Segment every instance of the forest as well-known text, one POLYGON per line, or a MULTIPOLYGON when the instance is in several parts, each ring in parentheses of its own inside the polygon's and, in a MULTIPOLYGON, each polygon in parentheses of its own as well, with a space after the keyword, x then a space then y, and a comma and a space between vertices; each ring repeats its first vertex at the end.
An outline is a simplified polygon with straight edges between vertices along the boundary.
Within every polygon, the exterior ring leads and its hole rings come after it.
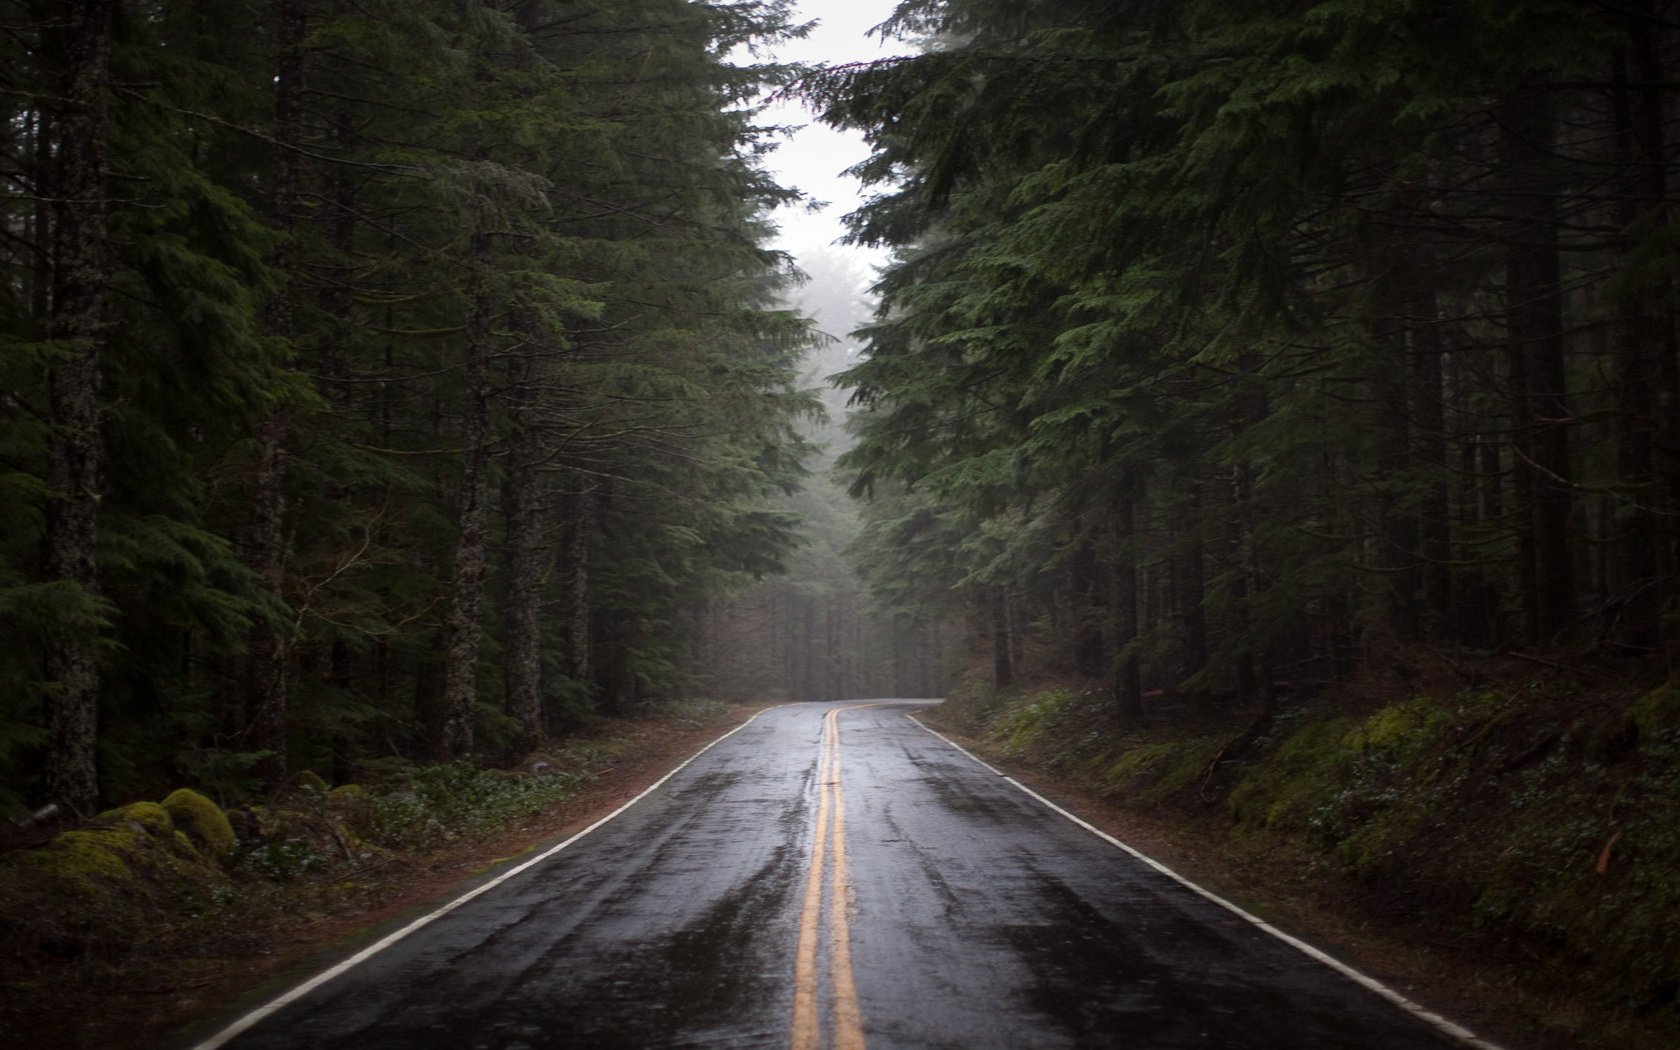
POLYGON ((72 815, 188 783, 234 801, 311 769, 338 782, 370 754, 419 761, 513 757, 591 717, 682 694, 704 680, 710 609, 776 572, 804 541, 789 500, 807 473, 822 409, 803 356, 823 339, 785 300, 796 276, 790 259, 767 247, 769 210, 798 196, 767 177, 761 160, 781 131, 758 123, 758 99, 796 71, 753 55, 798 30, 787 2, 597 2, 10 0, 4 6, 4 339, 0 363, 0 690, 0 804, 12 818, 49 803, 72 815))
POLYGON ((788 0, 730 2, 7 0, 6 101, 0 549, 0 804, 14 816, 54 801, 77 813, 187 783, 236 799, 308 768, 338 781, 370 754, 420 761, 511 758, 596 716, 668 699, 941 695, 965 662, 1000 684, 1043 673, 1100 685, 1120 726, 1157 708, 1269 712, 1379 663, 1405 677, 1412 653, 1499 653, 1543 665, 1588 657, 1626 680, 1664 680, 1675 666, 1680 450, 1674 172, 1676 11, 1664 2, 1143 4, 908 0, 879 31, 920 43, 916 57, 804 70, 763 56, 803 30, 788 0), (854 242, 891 249, 867 309, 828 261, 810 259, 811 281, 770 244, 772 208, 799 199, 763 163, 783 130, 760 120, 767 92, 803 95, 819 119, 864 133, 874 153, 855 170, 875 195, 848 219, 854 242))
POLYGON ((909 0, 884 30, 925 41, 919 56, 823 70, 808 82, 826 120, 865 133, 874 151, 856 170, 876 195, 849 219, 853 239, 893 249, 861 360, 838 377, 854 402, 857 443, 840 460, 855 494, 866 497, 860 566, 886 601, 961 595, 996 684, 1046 672, 1102 689, 1111 719, 1134 725, 1152 709, 1273 712, 1374 665, 1405 680, 1423 651, 1449 661, 1497 653, 1535 668, 1592 665, 1600 677, 1654 685, 1676 671, 1680 480, 1680 358, 1677 354, 1676 7, 1658 0, 1419 3, 1402 0, 1195 4, 909 0))
POLYGON ((0 848, 8 1011, 95 1020, 93 1046, 131 1026, 102 996, 181 1004, 138 979, 247 955, 318 907, 354 916, 436 851, 490 848, 603 776, 625 785, 740 712, 726 703, 950 696, 934 718, 995 758, 1077 782, 1145 828, 1156 816, 1266 894, 1341 895, 1360 938, 1398 916, 1408 949, 1448 951, 1467 998, 1528 988, 1517 1010, 1545 1021, 1584 995, 1651 1030, 1642 1043, 1579 1012, 1576 1045, 1673 1046, 1680 1019, 1680 201, 1680 6, 1670 0, 903 0, 876 33, 915 44, 913 56, 806 68, 774 56, 809 30, 794 0, 0 0, 0 79, 8 112, 0 171, 0 848), (774 212, 803 198, 770 174, 781 98, 868 142, 848 238, 887 259, 870 275, 832 253, 794 259, 774 246, 774 212), (710 704, 710 716, 644 733, 635 718, 710 704))
POLYGON ((1519 1020, 1507 1045, 1673 1047, 1680 1029, 1680 835, 1680 207, 1680 8, 1664 0, 1294 0, 1112 3, 1095 0, 906 0, 883 31, 921 42, 919 55, 821 70, 803 81, 823 120, 864 134, 872 153, 854 169, 874 193, 848 220, 854 241, 891 251, 859 352, 835 380, 850 394, 852 443, 838 464, 861 509, 856 570, 878 602, 901 611, 938 605, 968 625, 962 676, 934 717, 997 764, 1097 813, 1118 807, 1117 832, 1157 856, 1216 874, 1270 915, 1338 915, 1320 932, 1378 937, 1377 963, 1422 949, 1414 977, 1464 1013, 1502 1001, 1519 1020))

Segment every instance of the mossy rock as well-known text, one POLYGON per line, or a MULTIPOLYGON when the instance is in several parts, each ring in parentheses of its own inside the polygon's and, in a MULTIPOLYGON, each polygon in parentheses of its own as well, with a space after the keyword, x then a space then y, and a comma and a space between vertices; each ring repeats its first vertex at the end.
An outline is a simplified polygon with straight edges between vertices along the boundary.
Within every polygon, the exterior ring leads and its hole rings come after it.
POLYGON ((151 836, 158 837, 170 835, 176 830, 172 816, 163 805, 152 802, 137 802, 100 813, 93 822, 96 827, 107 827, 120 822, 129 824, 151 836))
POLYGON ((139 802, 104 812, 87 826, 64 832, 42 847, 18 851, 0 860, 0 907, 13 931, 72 950, 94 943, 114 945, 140 937, 161 916, 173 914, 190 901, 194 908, 225 884, 227 875, 177 828, 168 810, 159 803, 139 802))
POLYGON ((1680 685, 1668 683, 1650 692, 1633 703, 1628 711, 1628 715, 1641 734, 1648 737, 1656 736, 1667 730, 1680 726, 1680 685))
POLYGON ((330 791, 330 787, 322 777, 310 770, 303 770, 297 774, 296 781, 298 788, 307 792, 324 795, 330 791))
POLYGON ((16 867, 44 879, 61 883, 72 897, 84 899, 104 896, 108 889, 108 883, 123 879, 129 872, 125 857, 112 849, 109 837, 101 832, 76 830, 60 834, 46 847, 23 851, 15 856, 13 863, 16 867))
POLYGON ((162 800, 161 806, 173 820, 175 827, 195 842, 199 848, 218 861, 225 863, 231 859, 236 849, 237 840, 228 818, 219 806, 200 793, 181 787, 162 800))

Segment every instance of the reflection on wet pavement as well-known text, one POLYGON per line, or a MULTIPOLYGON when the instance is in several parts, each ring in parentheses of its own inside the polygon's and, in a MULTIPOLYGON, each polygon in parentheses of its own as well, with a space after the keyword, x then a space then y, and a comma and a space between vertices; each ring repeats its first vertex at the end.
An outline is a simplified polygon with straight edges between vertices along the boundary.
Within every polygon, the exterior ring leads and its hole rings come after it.
MULTIPOLYGON (((528 1048, 790 1047, 801 918, 807 919, 819 805, 830 805, 844 834, 847 893, 819 896, 824 946, 837 928, 847 931, 862 1033, 872 1048, 1050 1048, 1432 1050, 1463 1045, 1052 812, 905 717, 915 706, 807 704, 768 710, 641 802, 583 839, 334 978, 225 1044, 245 1048, 528 1048), (834 784, 823 783, 823 718, 833 712, 845 731, 835 735, 834 784)), ((833 1046, 835 1005, 823 1000, 812 1046, 833 1046)), ((806 965, 821 987, 836 971, 826 949, 806 965)))

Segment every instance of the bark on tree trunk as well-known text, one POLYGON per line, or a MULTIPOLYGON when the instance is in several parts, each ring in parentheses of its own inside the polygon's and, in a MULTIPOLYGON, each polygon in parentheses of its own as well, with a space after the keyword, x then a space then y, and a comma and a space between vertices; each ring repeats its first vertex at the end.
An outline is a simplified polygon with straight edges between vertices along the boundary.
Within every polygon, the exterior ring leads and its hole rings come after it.
POLYGON ((522 754, 537 748, 543 737, 541 662, 541 599, 544 587, 544 566, 550 561, 546 544, 548 500, 540 467, 542 452, 533 433, 527 430, 519 438, 513 450, 504 495, 508 547, 504 671, 506 713, 519 727, 514 749, 522 754))
POLYGON ((481 283, 488 249, 487 234, 475 233, 468 261, 472 269, 465 367, 465 404, 462 435, 464 458, 457 508, 459 532, 452 565, 445 625, 441 723, 436 751, 445 759, 464 757, 473 750, 476 723, 477 671, 482 628, 483 585, 487 562, 489 435, 489 374, 491 305, 481 283))
POLYGON ((1378 546, 1375 562, 1385 602, 1381 613, 1398 638, 1414 642, 1420 637, 1417 562, 1419 524, 1415 512, 1408 509, 1404 487, 1411 451, 1408 386, 1409 370, 1405 352, 1405 334, 1396 317, 1380 320, 1373 338, 1384 355, 1378 365, 1377 392, 1382 435, 1377 457, 1376 531, 1378 546))
MULTIPOLYGON (((1238 703, 1246 705, 1257 700, 1265 711, 1271 712, 1276 704, 1269 671, 1271 659, 1266 647, 1255 643, 1249 634, 1253 621, 1252 608, 1265 588, 1258 570, 1258 553, 1254 545, 1253 470, 1250 461, 1242 460, 1233 465, 1231 475, 1231 514, 1229 532, 1230 551, 1236 569, 1231 587, 1234 632, 1239 640, 1234 667, 1238 703)), ((1247 387, 1237 395, 1235 429, 1240 433, 1265 419, 1269 411, 1268 397, 1259 372, 1261 362, 1256 355, 1243 354, 1238 357, 1238 367, 1248 378, 1247 387)))
MULTIPOLYGON (((1205 669, 1209 661, 1205 601, 1205 571, 1201 524, 1202 506, 1200 482, 1192 480, 1186 487, 1186 496, 1177 511, 1181 533, 1172 555, 1170 570, 1174 612, 1179 622, 1181 680, 1187 680, 1205 669)), ((1194 699, 1199 710, 1207 708, 1206 689, 1195 691, 1194 699)))
MULTIPOLYGON (((267 753, 254 768, 262 783, 272 789, 285 779, 288 764, 286 750, 286 667, 289 646, 282 634, 283 626, 259 620, 250 632, 245 663, 246 712, 250 750, 267 753)), ((284 413, 277 413, 258 425, 258 457, 252 492, 253 514, 244 557, 248 566, 260 577, 262 587, 278 600, 283 587, 286 441, 289 428, 284 413)))
MULTIPOLYGON (((1674 584, 1664 582, 1664 486, 1659 484, 1657 448, 1667 414, 1658 410, 1664 385, 1665 326, 1656 303, 1664 296, 1629 294, 1622 306, 1613 344, 1618 383, 1617 462, 1619 480, 1635 494, 1614 503, 1614 534, 1619 537, 1608 588, 1621 607, 1612 631, 1616 638, 1643 648, 1660 644, 1660 612, 1674 584)), ((1629 184, 1618 203, 1616 225, 1629 232, 1663 206, 1666 184, 1663 150, 1664 132, 1662 95, 1649 85, 1636 89, 1628 85, 1630 65, 1640 79, 1663 74, 1654 41, 1656 25, 1633 23, 1629 53, 1617 60, 1615 113, 1622 165, 1629 171, 1629 184)))
POLYGON ((830 699, 838 700, 844 698, 842 675, 842 621, 841 610, 837 604, 830 603, 825 611, 825 640, 827 695, 830 699))
MULTIPOLYGON (((102 464, 103 411, 101 405, 102 352, 108 323, 105 293, 113 278, 115 263, 107 228, 106 162, 109 136, 107 105, 115 0, 79 0, 66 11, 57 162, 53 182, 53 274, 49 334, 65 349, 49 376, 53 425, 47 477, 54 495, 49 502, 43 558, 46 577, 71 583, 91 601, 100 598, 100 582, 95 561, 102 464)), ((48 738, 44 770, 47 793, 86 815, 98 805, 96 758, 99 687, 97 633, 81 627, 57 632, 46 646, 46 673, 56 686, 45 701, 48 738)))
POLYGON ((1554 192, 1547 177, 1554 121, 1543 100, 1531 98, 1512 101, 1503 112, 1501 153, 1508 177, 1517 180, 1507 208, 1514 218, 1507 245, 1507 318, 1512 380, 1512 408, 1518 456, 1516 474, 1528 499, 1528 524, 1523 542, 1527 581, 1532 588, 1530 634, 1534 641, 1551 643, 1570 633, 1576 613, 1575 572, 1567 528, 1572 506, 1563 325, 1563 306, 1554 192))
POLYGON ((1418 288, 1413 294, 1410 315, 1411 382, 1416 456, 1427 475, 1420 516, 1421 526, 1422 585, 1425 633, 1438 637, 1449 629, 1454 611, 1451 564, 1451 498, 1449 484, 1445 387, 1436 295, 1432 288, 1418 288))
MULTIPOLYGON (((1655 359, 1652 405, 1652 464, 1656 482, 1652 496, 1651 530, 1656 538, 1653 560, 1658 582, 1656 601, 1672 617, 1676 615, 1677 583, 1680 579, 1680 336, 1674 304, 1675 280, 1669 275, 1648 299, 1653 303, 1648 351, 1655 359)), ((1649 209, 1654 213, 1668 205, 1669 164, 1662 162, 1672 154, 1669 138, 1674 31, 1660 4, 1650 3, 1632 24, 1629 39, 1634 42, 1637 77, 1642 86, 1638 101, 1639 152, 1646 176, 1642 194, 1649 209)), ((1658 628, 1668 653, 1672 675, 1680 669, 1680 646, 1674 643, 1675 630, 1658 628)))
POLYGON ((988 603, 993 650, 993 664, 994 684, 1001 688, 1013 683, 1014 669, 1008 604, 1006 592, 1001 588, 991 588, 988 603))
POLYGON ((807 700, 819 699, 816 682, 815 659, 815 602, 809 595, 800 595, 799 600, 801 612, 800 622, 801 626, 800 649, 802 654, 799 681, 799 698, 807 700))
MULTIPOLYGON (((308 15, 303 0, 280 0, 276 5, 275 139, 271 159, 272 221, 282 238, 269 263, 283 280, 266 305, 265 325, 269 334, 286 341, 294 338, 295 259, 291 239, 296 229, 299 193, 297 150, 302 144, 303 45, 308 15)), ((281 785, 287 773, 287 667, 290 645, 283 625, 261 620, 253 626, 248 639, 245 673, 246 707, 250 749, 266 753, 253 770, 268 789, 281 785)), ((286 409, 278 408, 257 427, 258 453, 252 493, 253 514, 244 554, 247 565, 258 575, 262 586, 279 604, 284 590, 286 482, 290 419, 286 409)))
POLYGON ((1103 594, 1105 589, 1095 537, 1087 536, 1078 542, 1070 567, 1073 601, 1073 654, 1075 670, 1081 675, 1090 678, 1101 678, 1105 673, 1103 594))
POLYGON ((563 597, 564 623, 566 634, 567 677, 580 684, 589 681, 591 674, 589 576, 588 541, 593 502, 592 491, 585 476, 574 472, 568 479, 564 498, 563 529, 559 569, 563 597))
POLYGON ((1113 519, 1114 537, 1118 547, 1114 561, 1115 652, 1116 658, 1114 689, 1118 715, 1123 725, 1134 725, 1143 718, 1139 656, 1133 647, 1139 633, 1139 613, 1138 575, 1134 543, 1135 531, 1135 499, 1129 494, 1118 498, 1113 519))

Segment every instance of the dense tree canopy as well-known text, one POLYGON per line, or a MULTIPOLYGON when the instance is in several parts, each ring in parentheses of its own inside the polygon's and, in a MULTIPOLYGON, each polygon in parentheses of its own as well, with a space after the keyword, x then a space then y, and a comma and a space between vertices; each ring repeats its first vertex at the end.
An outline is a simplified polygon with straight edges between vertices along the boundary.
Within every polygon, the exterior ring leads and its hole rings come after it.
POLYGON ((515 750, 585 714, 680 690, 695 608, 777 567, 795 542, 795 519, 773 501, 796 485, 806 447, 797 426, 820 405, 797 385, 808 325, 776 302, 791 267, 766 247, 768 208, 792 198, 759 165, 775 130, 757 125, 752 99, 792 71, 732 57, 796 31, 787 0, 555 2, 73 0, 5 3, 4 354, 0 358, 0 619, 11 642, 0 656, 0 803, 61 801, 79 810, 184 779, 233 793, 308 766, 326 773, 368 752, 448 756, 515 750))
POLYGON ((1113 4, 1084 0, 906 0, 886 30, 926 42, 921 56, 825 70, 802 81, 828 121, 863 130, 875 151, 858 169, 879 193, 851 218, 855 239, 894 250, 858 355, 844 341, 854 300, 828 307, 829 356, 801 363, 824 339, 786 303, 792 267, 766 246, 768 209, 793 197, 760 167, 776 129, 759 126, 754 98, 801 72, 740 57, 797 31, 788 0, 370 1, 5 0, 6 91, 0 554, 0 805, 95 804, 185 780, 232 794, 381 751, 416 758, 516 752, 588 715, 691 689, 814 696, 937 691, 956 642, 943 625, 961 607, 1000 681, 1026 662, 1110 684, 1123 717, 1157 695, 1264 705, 1415 645, 1524 650, 1586 646, 1641 671, 1673 664, 1680 543, 1680 344, 1675 299, 1676 12, 1666 0, 1113 4), (795 496, 819 445, 838 451, 863 522, 823 487, 795 496), (860 412, 851 436, 823 427, 813 385, 834 370, 860 412), (753 590, 803 545, 810 559, 797 575, 753 590))
POLYGON ((1135 716, 1150 693, 1267 705, 1278 690, 1310 691, 1363 657, 1401 655, 1409 644, 1517 649, 1587 646, 1643 669, 1673 662, 1680 507, 1680 364, 1676 306, 1676 11, 1672 5, 1520 0, 1450 4, 1332 0, 1253 4, 1116 4, 1087 1, 908 0, 887 29, 928 41, 919 57, 830 69, 807 83, 830 123, 863 130, 875 151, 859 169, 881 192, 851 218, 856 240, 897 250, 863 360, 842 377, 862 411, 860 444, 844 458, 860 493, 893 491, 872 510, 880 583, 901 588, 958 586, 989 633, 999 680, 1036 640, 1046 667, 1111 682, 1120 715, 1135 716))

